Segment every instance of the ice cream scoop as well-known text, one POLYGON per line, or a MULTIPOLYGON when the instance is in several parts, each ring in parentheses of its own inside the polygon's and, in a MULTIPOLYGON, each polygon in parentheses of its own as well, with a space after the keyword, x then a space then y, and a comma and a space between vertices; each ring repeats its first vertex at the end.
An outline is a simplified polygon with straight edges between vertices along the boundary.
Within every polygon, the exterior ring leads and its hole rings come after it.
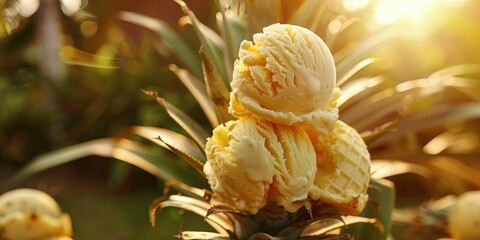
POLYGON ((204 167, 205 174, 213 191, 221 202, 236 210, 245 211, 255 214, 270 201, 274 201, 279 205, 284 207, 286 211, 295 212, 303 205, 301 201, 306 200, 316 172, 315 157, 315 152, 307 134, 301 127, 275 124, 265 120, 250 117, 246 117, 220 125, 213 130, 213 136, 207 139, 206 149, 207 161, 204 167))
POLYGON ((0 195, 0 239, 42 240, 51 239, 70 239, 72 234, 70 218, 68 214, 62 213, 60 208, 55 200, 47 194, 41 191, 33 189, 16 189, 0 195))
POLYGON ((459 196, 456 202, 450 209, 447 214, 448 224, 448 228, 449 232, 454 239, 459 240, 480 239, 480 230, 479 226, 480 222, 480 189, 475 191, 471 191, 465 192, 459 196))
POLYGON ((366 145, 361 137, 356 130, 338 119, 335 129, 325 136, 319 135, 314 131, 306 129, 310 136, 316 152, 317 162, 317 171, 314 182, 309 194, 310 198, 314 200, 320 200, 337 206, 342 214, 358 215, 364 208, 368 200, 367 192, 370 178, 370 156, 366 145))
POLYGON ((245 40, 241 43, 239 51, 239 59, 235 62, 234 67, 229 112, 236 117, 252 115, 277 123, 291 125, 298 123, 310 124, 317 132, 324 134, 333 129, 338 116, 338 109, 335 101, 339 94, 338 88, 335 88, 336 80, 336 72, 333 57, 327 46, 319 36, 307 29, 299 26, 284 24, 274 24, 264 28, 262 33, 253 34, 253 42, 245 40))

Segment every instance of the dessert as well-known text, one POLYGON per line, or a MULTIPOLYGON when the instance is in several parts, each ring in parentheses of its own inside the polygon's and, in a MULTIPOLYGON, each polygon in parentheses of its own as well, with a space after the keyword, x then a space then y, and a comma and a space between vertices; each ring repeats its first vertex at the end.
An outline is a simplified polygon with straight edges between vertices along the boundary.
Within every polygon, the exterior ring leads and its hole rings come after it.
POLYGON ((320 200, 331 204, 337 206, 341 213, 355 215, 359 214, 365 206, 368 199, 367 193, 370 177, 370 156, 366 146, 363 140, 356 130, 338 119, 335 129, 325 136, 319 135, 313 131, 307 129, 315 149, 317 160, 317 171, 314 182, 309 194, 313 200, 320 200))
POLYGON ((204 171, 213 191, 221 202, 237 210, 244 210, 254 214, 266 205, 268 201, 273 201, 282 206, 289 212, 294 212, 304 205, 300 202, 306 200, 316 171, 315 162, 315 152, 306 132, 299 126, 278 125, 262 119, 256 119, 250 117, 228 122, 224 125, 220 125, 213 130, 213 136, 207 140, 206 148, 207 162, 204 167, 204 171))
POLYGON ((72 234, 71 229, 71 223, 69 215, 61 212, 60 208, 55 200, 47 194, 41 191, 33 189, 16 189, 0 195, 0 239, 22 239, 27 240, 32 239, 69 239, 72 234))
POLYGON ((235 62, 234 67, 229 112, 236 117, 242 117, 251 115, 281 124, 290 125, 300 123, 309 124, 317 131, 324 134, 333 129, 338 116, 338 110, 335 99, 340 95, 336 86, 336 72, 333 58, 328 48, 321 38, 309 30, 299 26, 284 24, 274 24, 264 28, 262 33, 253 34, 253 42, 244 40, 241 44, 239 52, 239 59, 235 62))

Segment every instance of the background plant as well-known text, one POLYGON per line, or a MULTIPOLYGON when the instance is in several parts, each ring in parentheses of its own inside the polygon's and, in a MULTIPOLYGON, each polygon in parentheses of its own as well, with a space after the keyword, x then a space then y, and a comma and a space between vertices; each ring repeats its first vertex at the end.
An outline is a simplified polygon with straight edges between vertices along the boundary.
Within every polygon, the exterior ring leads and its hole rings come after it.
MULTIPOLYGON (((409 1, 407 8, 396 7, 404 12, 393 22, 373 25, 376 11, 384 5, 383 1, 366 1, 364 6, 352 5, 353 1, 327 1, 320 3, 313 1, 269 1, 262 3, 247 1, 247 7, 236 12, 246 12, 248 28, 239 34, 238 39, 258 31, 261 27, 274 22, 291 22, 311 28, 326 40, 336 58, 340 84, 344 94, 341 100, 341 119, 362 131, 375 161, 375 177, 389 177, 397 185, 397 206, 415 206, 427 199, 478 188, 479 184, 475 177, 478 172, 479 139, 478 66, 479 62, 476 43, 480 35, 475 10, 479 7, 476 1, 454 1, 432 7, 416 15, 407 9, 421 9, 423 5, 409 1), (412 181, 425 183, 425 191, 411 191, 412 181), (440 19, 435 11, 445 12, 440 19), (404 177, 416 173, 417 178, 404 177)), ((144 15, 133 15, 133 4, 127 15, 112 8, 90 3, 86 9, 94 13, 95 19, 88 16, 62 18, 62 22, 74 24, 75 20, 97 22, 99 29, 110 29, 97 33, 101 40, 83 39, 68 32, 76 51, 64 52, 63 64, 68 63, 66 76, 61 88, 54 88, 56 101, 45 97, 44 73, 40 74, 41 61, 35 60, 28 66, 28 50, 38 48, 38 43, 26 43, 33 48, 14 48, 9 45, 33 38, 22 36, 21 32, 32 33, 34 28, 20 27, 10 35, 2 38, 5 43, 3 49, 11 54, 2 54, 2 62, 15 63, 16 55, 22 64, 12 65, 5 70, 7 82, 4 95, 10 110, 6 116, 4 144, 5 165, 15 169, 23 163, 12 163, 12 152, 27 154, 16 158, 22 161, 47 150, 77 142, 104 137, 115 137, 86 143, 76 155, 65 149, 69 159, 95 154, 120 158, 126 161, 132 157, 108 150, 114 145, 138 153, 149 153, 143 159, 151 159, 154 168, 142 167, 154 175, 165 178, 165 174, 157 170, 169 167, 191 171, 188 166, 177 161, 158 161, 154 159, 176 159, 153 146, 142 140, 141 150, 120 139, 139 140, 133 135, 142 135, 143 128, 130 128, 122 132, 117 131, 128 125, 148 125, 182 132, 151 100, 137 90, 142 89, 156 90, 164 99, 186 112, 208 129, 209 123, 179 81, 174 80, 171 70, 180 78, 185 78, 185 68, 194 76, 201 79, 199 58, 183 58, 178 46, 172 47, 165 32, 179 34, 174 40, 182 40, 195 57, 199 44, 211 44, 211 51, 217 51, 213 35, 203 31, 205 38, 194 42, 195 30, 185 17, 181 22, 182 28, 178 31, 142 25, 144 15), (49 101, 57 102, 52 115, 31 107, 44 101, 43 106, 50 106, 49 101), (34 87, 16 86, 21 80, 26 68, 34 87), (143 26, 152 31, 136 39, 137 34, 143 26), (56 141, 51 131, 63 134, 70 131, 77 133, 59 137, 56 141), (125 16, 137 16, 128 19, 141 27, 125 24, 125 16), (99 58, 79 51, 79 48, 103 57, 99 58), (22 142, 22 132, 28 147, 18 148, 22 142), (79 121, 79 111, 86 116, 79 121), (157 81, 165 76, 170 81, 157 81), (175 62, 178 67, 166 66, 175 62), (118 41, 119 35, 126 41, 118 41)), ((124 179, 130 168, 117 164, 111 165, 105 160, 91 160, 92 167, 81 165, 88 171, 106 164, 103 171, 94 176, 103 176, 107 168, 111 179, 124 179)), ((213 22, 215 9, 201 20, 222 36, 221 28, 213 22)), ((154 180, 136 171, 137 180, 150 182, 154 180)), ((234 47, 222 52, 233 53, 225 59, 232 61, 234 47)), ((227 63, 225 70, 218 72, 228 79, 227 63)), ((164 26, 174 26, 174 22, 162 22, 164 26)), ((182 9, 174 4, 167 9, 182 9)), ((172 114, 171 105, 163 105, 172 114)), ((48 155, 36 159, 54 159, 48 155)), ((157 23, 164 18, 151 18, 157 23)), ((35 22, 27 18, 27 25, 35 22)), ((60 162, 50 161, 54 167, 60 162)), ((230 8, 238 6, 232 1, 230 8)), ((401 238, 403 232, 394 236, 401 238)), ((193 178, 185 181, 196 182, 193 178)))

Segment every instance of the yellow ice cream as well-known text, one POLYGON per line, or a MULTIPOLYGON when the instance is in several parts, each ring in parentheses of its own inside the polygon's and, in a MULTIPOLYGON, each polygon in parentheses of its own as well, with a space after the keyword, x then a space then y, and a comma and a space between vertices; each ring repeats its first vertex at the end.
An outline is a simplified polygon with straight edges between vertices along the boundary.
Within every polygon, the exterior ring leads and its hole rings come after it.
POLYGON ((45 193, 34 189, 17 189, 0 195, 0 239, 44 240, 49 239, 70 239, 72 234, 71 229, 71 222, 68 214, 62 213, 60 208, 54 199, 45 193))
POLYGON ((480 230, 479 226, 480 222, 480 190, 465 192, 459 196, 456 202, 449 210, 447 215, 448 223, 448 228, 449 232, 454 239, 459 240, 467 240, 480 239, 480 230))
POLYGON ((365 206, 368 200, 367 192, 370 178, 370 156, 366 145, 361 137, 356 130, 339 120, 337 121, 335 129, 325 136, 318 135, 315 131, 306 129, 310 136, 316 152, 317 162, 317 172, 315 177, 314 184, 310 191, 309 196, 314 200, 320 200, 337 206, 341 213, 355 215, 359 214, 365 206))
POLYGON ((212 189, 220 201, 236 210, 245 211, 255 214, 270 201, 274 201, 279 205, 284 207, 286 211, 294 212, 303 205, 300 201, 307 199, 308 193, 312 185, 316 170, 315 159, 315 152, 307 134, 301 127, 280 125, 263 120, 248 117, 229 122, 214 129, 212 137, 207 140, 206 148, 207 162, 203 168, 212 189))
POLYGON ((236 117, 252 115, 277 123, 291 125, 298 123, 310 124, 319 133, 324 134, 333 129, 338 116, 338 110, 335 99, 339 97, 339 90, 335 88, 336 80, 336 72, 333 58, 328 48, 321 38, 309 30, 299 26, 284 24, 273 24, 263 29, 263 33, 253 34, 253 42, 244 40, 241 44, 239 52, 239 59, 235 62, 233 76, 229 112, 236 117))

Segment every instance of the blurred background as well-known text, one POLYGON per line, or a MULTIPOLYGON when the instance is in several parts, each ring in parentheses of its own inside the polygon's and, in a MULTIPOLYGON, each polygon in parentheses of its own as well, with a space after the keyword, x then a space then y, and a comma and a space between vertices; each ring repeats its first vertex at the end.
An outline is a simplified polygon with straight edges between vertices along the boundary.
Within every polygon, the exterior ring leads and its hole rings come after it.
MULTIPOLYGON (((200 45, 192 28, 179 21, 184 14, 181 8, 171 0, 152 1, 109 0, 99 1, 77 0, 2 0, 0 8, 0 181, 7 179, 38 156, 53 150, 91 140, 116 136, 129 125, 154 126, 182 132, 152 98, 140 92, 143 88, 154 91, 209 128, 208 122, 192 96, 169 68, 172 63, 184 67, 182 62, 165 46, 165 42, 150 30, 119 19, 119 12, 130 11, 164 21, 183 38, 196 53, 200 45)), ((369 54, 379 60, 355 74, 357 78, 380 73, 387 83, 425 78, 436 71, 459 64, 480 64, 480 1, 465 0, 326 0, 325 9, 319 9, 316 33, 325 39, 330 39, 329 46, 333 52, 341 56, 341 50, 347 47, 355 47, 361 40, 373 35, 381 39, 385 30, 401 33, 369 54)), ((75 239, 169 239, 181 229, 205 229, 201 218, 172 209, 162 213, 154 229, 148 222, 148 207, 151 201, 162 194, 162 181, 139 169, 109 158, 92 156, 52 168, 28 178, 16 187, 34 187, 45 191, 57 199, 65 212, 71 214, 75 239)), ((216 31, 215 14, 218 10, 214 0, 191 0, 185 1, 201 22, 216 31)), ((282 1, 282 16, 287 19, 302 1, 282 1)), ((480 139, 476 134, 462 147, 479 151, 480 139)), ((466 124, 478 133, 480 129, 479 119, 475 118, 466 124)), ((156 155, 161 158, 176 159, 175 155, 160 150, 156 155)), ((462 98, 453 92, 439 97, 455 99, 462 98)), ((398 184, 398 192, 408 192, 408 185, 398 184)))

